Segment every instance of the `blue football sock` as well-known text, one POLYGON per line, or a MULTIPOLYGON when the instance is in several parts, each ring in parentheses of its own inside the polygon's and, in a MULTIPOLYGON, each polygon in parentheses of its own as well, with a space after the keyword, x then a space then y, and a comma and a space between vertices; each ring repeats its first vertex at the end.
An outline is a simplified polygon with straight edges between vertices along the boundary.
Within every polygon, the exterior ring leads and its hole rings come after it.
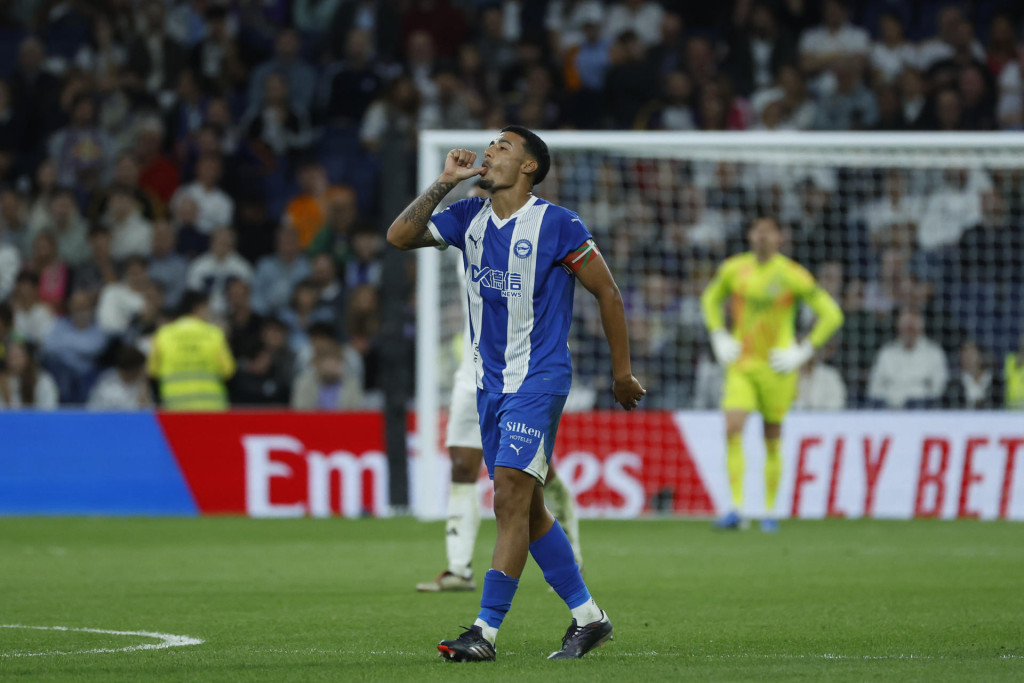
POLYGON ((542 570, 545 579, 565 602, 571 610, 589 601, 591 596, 584 582, 574 558, 572 547, 567 536, 557 520, 549 532, 529 546, 530 553, 542 570))
MULTIPOLYGON (((502 622, 509 610, 520 580, 508 576, 503 572, 490 568, 485 575, 482 593, 479 619, 496 629, 500 627, 502 622)), ((570 548, 570 558, 572 557, 570 548)))

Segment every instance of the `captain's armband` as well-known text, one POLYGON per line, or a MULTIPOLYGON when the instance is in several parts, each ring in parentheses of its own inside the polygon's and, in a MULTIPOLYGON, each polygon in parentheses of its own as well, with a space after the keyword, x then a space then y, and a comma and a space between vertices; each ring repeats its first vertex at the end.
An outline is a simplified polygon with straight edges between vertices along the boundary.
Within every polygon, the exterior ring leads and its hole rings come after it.
POLYGON ((585 243, 566 256, 561 263, 562 267, 571 274, 576 274, 586 266, 593 258, 601 253, 593 239, 588 239, 585 243))

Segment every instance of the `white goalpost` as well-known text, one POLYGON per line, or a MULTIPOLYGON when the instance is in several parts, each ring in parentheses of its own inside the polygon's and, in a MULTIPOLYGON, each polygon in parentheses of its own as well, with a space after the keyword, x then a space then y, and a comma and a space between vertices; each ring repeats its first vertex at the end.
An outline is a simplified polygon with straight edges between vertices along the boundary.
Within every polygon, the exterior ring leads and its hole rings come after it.
MULTIPOLYGON (((578 212, 595 236, 624 294, 636 375, 650 388, 647 410, 673 411, 714 410, 721 374, 709 357, 697 299, 720 260, 744 248, 745 225, 756 215, 770 213, 779 219, 788 237, 785 251, 811 270, 845 309, 849 320, 840 337, 826 349, 822 362, 836 368, 845 386, 844 410, 877 408, 871 385, 870 364, 881 345, 891 339, 897 313, 908 306, 923 312, 926 334, 943 346, 954 372, 963 344, 976 344, 991 369, 1011 350, 1024 330, 1024 255, 1003 247, 1024 234, 1024 133, 705 133, 538 131, 551 150, 552 170, 536 194, 578 212)), ((417 252, 415 432, 412 505, 418 519, 443 519, 448 489, 448 464, 443 442, 443 425, 460 346, 462 285, 457 276, 461 253, 423 248, 417 252)), ((607 364, 594 305, 578 296, 573 328, 574 391, 566 410, 599 416, 611 407, 606 389, 607 364)), ((497 132, 441 130, 420 133, 417 185, 421 191, 439 175, 447 151, 458 146, 481 153, 497 132)), ((587 424, 609 441, 642 437, 615 433, 618 427, 597 416, 587 424)), ((458 187, 440 208, 465 196, 472 182, 458 187)), ((663 468, 675 467, 667 444, 663 468)), ((929 407, 948 407, 939 396, 929 407)))

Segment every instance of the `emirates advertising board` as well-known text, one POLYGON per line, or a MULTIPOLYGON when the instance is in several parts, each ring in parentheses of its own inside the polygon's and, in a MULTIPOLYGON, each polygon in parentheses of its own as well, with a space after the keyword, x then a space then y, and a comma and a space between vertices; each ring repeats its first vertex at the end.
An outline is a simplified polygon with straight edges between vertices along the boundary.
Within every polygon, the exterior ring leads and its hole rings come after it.
MULTIPOLYGON (((222 414, 155 414, 0 413, 0 515, 57 514, 168 515, 239 514, 262 517, 386 516, 390 511, 389 474, 382 417, 376 413, 237 412, 222 414)), ((782 448, 785 468, 775 516, 806 518, 967 518, 1024 520, 1024 415, 1017 413, 853 412, 791 415, 785 423, 782 448)), ((724 460, 724 421, 718 413, 623 411, 565 414, 556 442, 555 467, 574 493, 582 517, 632 518, 652 514, 708 517, 721 513, 730 499, 724 460)), ((747 424, 746 515, 763 516, 761 424, 754 418, 747 424)), ((419 476, 431 476, 441 497, 447 490, 448 461, 442 456, 433 472, 420 472, 410 420, 412 491, 419 476)), ((491 504, 491 490, 484 474, 479 487, 485 508, 491 504)))

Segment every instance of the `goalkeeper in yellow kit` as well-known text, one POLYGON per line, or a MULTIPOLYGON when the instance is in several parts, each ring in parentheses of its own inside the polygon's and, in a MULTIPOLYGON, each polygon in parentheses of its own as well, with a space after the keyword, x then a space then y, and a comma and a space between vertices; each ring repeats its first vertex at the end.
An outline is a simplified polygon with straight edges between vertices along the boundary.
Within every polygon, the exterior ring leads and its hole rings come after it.
POLYGON ((796 262, 779 253, 782 240, 781 228, 773 218, 761 217, 754 220, 748 234, 751 251, 731 257, 724 261, 702 295, 701 302, 715 357, 725 369, 725 384, 722 405, 726 418, 727 446, 727 466, 732 494, 732 508, 715 524, 720 528, 735 529, 740 527, 743 504, 743 426, 750 412, 759 411, 763 418, 766 455, 765 470, 765 499, 766 515, 761 521, 761 530, 770 532, 778 530, 778 523, 772 516, 781 474, 780 438, 782 421, 795 397, 798 381, 797 370, 842 326, 843 314, 835 301, 819 287, 810 273, 796 262), (800 300, 811 307, 817 316, 816 324, 805 339, 797 340, 794 328, 800 300), (726 330, 722 305, 728 297, 733 331, 726 330))

